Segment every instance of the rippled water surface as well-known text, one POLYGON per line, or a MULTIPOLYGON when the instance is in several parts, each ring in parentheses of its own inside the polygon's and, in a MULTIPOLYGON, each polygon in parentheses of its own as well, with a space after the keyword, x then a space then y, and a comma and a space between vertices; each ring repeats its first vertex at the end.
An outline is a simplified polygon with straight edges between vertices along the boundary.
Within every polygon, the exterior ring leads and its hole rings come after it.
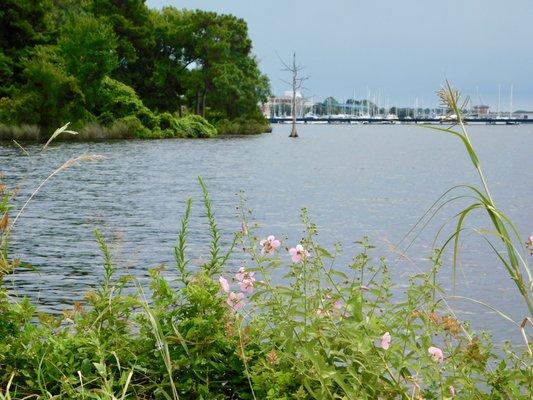
MULTIPOLYGON (((227 234, 226 243, 241 224, 235 216, 239 190, 245 190, 255 218, 260 221, 262 234, 289 235, 289 244, 295 244, 301 236, 300 209, 306 206, 320 230, 320 240, 327 245, 343 241, 346 253, 339 261, 348 261, 355 251, 354 241, 367 234, 376 246, 375 256, 386 255, 396 282, 403 284, 409 274, 427 269, 432 241, 438 228, 460 209, 460 204, 452 206, 437 216, 408 251, 409 261, 401 261, 391 249, 445 190, 456 184, 477 182, 477 177, 464 150, 456 139, 441 133, 414 126, 335 126, 317 125, 301 126, 299 139, 288 139, 289 125, 278 125, 270 135, 204 140, 119 141, 110 143, 57 144, 41 155, 36 146, 30 146, 31 158, 26 157, 14 146, 0 145, 0 170, 11 184, 20 183, 17 208, 44 178, 70 157, 88 152, 104 155, 104 161, 82 164, 57 174, 42 189, 28 206, 16 226, 14 244, 17 255, 35 267, 36 272, 18 271, 9 282, 18 293, 27 294, 38 300, 41 309, 56 310, 83 297, 84 291, 96 285, 101 275, 101 258, 92 231, 97 226, 105 233, 120 269, 144 279, 149 268, 163 263, 172 267, 173 250, 186 198, 191 195, 194 200, 189 251, 194 264, 208 253, 208 237, 197 179, 201 174, 209 188, 219 224, 227 234)), ((496 202, 515 222, 525 238, 533 232, 533 126, 470 126, 471 136, 478 151, 496 202)), ((474 231, 468 231, 462 246, 457 293, 488 302, 519 320, 526 311, 510 280, 485 243, 474 231)), ((452 301, 451 306, 475 321, 476 326, 496 329, 496 336, 513 335, 515 328, 502 322, 499 316, 467 301, 452 301)), ((450 260, 446 259, 441 277, 443 284, 449 288, 451 279, 450 260)), ((471 227, 488 227, 485 216, 471 220, 471 227)))

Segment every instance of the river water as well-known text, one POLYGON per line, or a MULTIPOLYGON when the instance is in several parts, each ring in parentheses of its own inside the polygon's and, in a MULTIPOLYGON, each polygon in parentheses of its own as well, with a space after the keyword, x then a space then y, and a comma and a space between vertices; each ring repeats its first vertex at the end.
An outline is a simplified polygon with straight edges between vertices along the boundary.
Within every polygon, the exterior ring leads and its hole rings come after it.
MULTIPOLYGON (((261 222, 261 234, 289 235, 287 245, 295 245, 301 236, 300 208, 307 207, 320 232, 319 239, 326 247, 341 241, 346 249, 339 262, 346 262, 356 251, 355 241, 367 234, 375 246, 374 255, 387 257, 394 279, 402 287, 407 281, 407 276, 428 268, 432 242, 439 227, 460 210, 461 203, 448 207, 436 216, 408 251, 409 261, 401 260, 392 248, 445 190, 457 184, 478 182, 478 178, 461 143, 454 137, 418 126, 320 125, 300 125, 298 139, 288 139, 289 125, 277 125, 272 133, 258 136, 194 140, 180 139, 99 143, 56 144, 42 154, 37 146, 28 146, 31 157, 23 156, 16 146, 0 144, 0 169, 10 184, 19 183, 20 189, 15 206, 19 207, 40 182, 67 159, 84 153, 101 154, 106 159, 72 167, 54 176, 33 199, 17 223, 13 238, 16 255, 35 267, 36 271, 19 270, 6 283, 17 293, 30 295, 43 310, 54 311, 83 298, 83 292, 97 284, 101 276, 101 258, 92 231, 98 226, 107 237, 119 269, 145 279, 148 268, 161 264, 172 265, 173 251, 186 198, 191 195, 194 201, 189 249, 193 264, 207 256, 209 240, 197 177, 202 176, 210 191, 219 225, 224 231, 226 244, 240 227, 235 208, 239 203, 238 191, 244 190, 255 219, 261 222)), ((525 241, 533 231, 533 125, 517 126, 469 126, 472 141, 478 152, 496 202, 515 222, 525 241)), ((518 320, 526 316, 526 309, 506 273, 482 238, 469 229, 461 246, 461 262, 455 293, 489 303, 518 320)), ((497 339, 518 338, 518 330, 493 312, 472 302, 454 300, 449 303, 464 318, 472 319, 475 327, 493 330, 497 339)), ((451 292, 451 262, 448 256, 442 268, 441 283, 451 292)), ((469 228, 489 227, 486 216, 480 215, 470 220, 469 228)))

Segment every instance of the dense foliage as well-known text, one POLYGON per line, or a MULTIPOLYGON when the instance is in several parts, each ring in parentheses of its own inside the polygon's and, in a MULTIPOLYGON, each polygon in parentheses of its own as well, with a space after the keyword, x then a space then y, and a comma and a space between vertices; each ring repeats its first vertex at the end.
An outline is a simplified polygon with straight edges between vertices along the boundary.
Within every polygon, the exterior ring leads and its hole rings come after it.
MULTIPOLYGON (((259 71, 245 21, 233 16, 201 11, 179 10, 170 6, 160 10, 150 10, 143 0, 118 1, 114 0, 43 0, 5 0, 0 11, 0 126, 36 125, 48 132, 69 122, 77 131, 88 125, 99 126, 105 135, 117 120, 126 118, 129 125, 139 127, 128 135, 138 137, 190 136, 190 132, 174 131, 181 124, 180 117, 193 114, 203 117, 226 133, 242 133, 243 127, 259 125, 261 131, 269 128, 257 105, 269 95, 268 79, 259 71)), ((201 136, 213 136, 209 127, 201 136)))
MULTIPOLYGON (((384 260, 372 258, 372 248, 366 240, 360 241, 361 251, 348 266, 334 267, 334 259, 341 251, 340 245, 329 251, 316 243, 317 230, 303 209, 302 216, 306 234, 299 242, 269 236, 261 240, 244 204, 239 207, 244 224, 229 251, 223 251, 211 203, 204 185, 201 181, 212 242, 205 264, 192 267, 186 255, 187 238, 191 201, 187 205, 175 249, 176 265, 164 273, 164 265, 150 270, 151 288, 141 288, 133 278, 118 274, 102 235, 95 231, 103 256, 103 278, 101 284, 60 316, 40 313, 28 300, 11 297, 0 286, 0 399, 46 398, 67 399, 464 399, 528 399, 532 393, 533 379, 531 357, 528 347, 495 349, 488 335, 473 332, 447 308, 437 284, 440 261, 437 253, 427 272, 411 277, 403 296, 398 296, 384 260), (233 249, 242 249, 248 257, 240 265, 231 261, 233 249), (287 251, 284 246, 296 245, 287 251)), ((6 216, 2 223, 2 246, 0 278, 18 266, 19 262, 9 258, 9 224, 6 216)), ((5 186, 0 186, 3 197, 0 207, 0 215, 7 215, 10 196, 5 186)))

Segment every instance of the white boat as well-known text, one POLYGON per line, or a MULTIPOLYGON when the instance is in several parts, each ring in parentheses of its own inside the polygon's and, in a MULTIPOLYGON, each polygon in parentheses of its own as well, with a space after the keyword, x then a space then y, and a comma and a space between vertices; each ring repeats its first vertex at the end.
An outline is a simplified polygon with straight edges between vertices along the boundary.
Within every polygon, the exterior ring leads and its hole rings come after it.
POLYGON ((398 119, 399 119, 397 115, 392 113, 388 113, 386 117, 384 118, 390 123, 395 124, 399 123, 398 119))

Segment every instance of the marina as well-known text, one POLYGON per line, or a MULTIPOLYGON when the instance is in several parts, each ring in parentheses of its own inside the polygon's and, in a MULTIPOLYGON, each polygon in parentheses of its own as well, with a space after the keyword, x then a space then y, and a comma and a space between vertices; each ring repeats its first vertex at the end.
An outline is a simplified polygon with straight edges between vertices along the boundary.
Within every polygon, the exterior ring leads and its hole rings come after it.
MULTIPOLYGON (((345 116, 314 116, 312 117, 297 117, 296 122, 300 124, 452 124, 457 122, 454 118, 402 118, 394 117, 396 118, 345 116)), ((465 117, 462 122, 470 124, 505 125, 510 125, 529 124, 533 123, 533 119, 525 118, 471 118, 465 117)), ((268 122, 276 124, 291 123, 292 119, 289 117, 271 117, 268 122)))

